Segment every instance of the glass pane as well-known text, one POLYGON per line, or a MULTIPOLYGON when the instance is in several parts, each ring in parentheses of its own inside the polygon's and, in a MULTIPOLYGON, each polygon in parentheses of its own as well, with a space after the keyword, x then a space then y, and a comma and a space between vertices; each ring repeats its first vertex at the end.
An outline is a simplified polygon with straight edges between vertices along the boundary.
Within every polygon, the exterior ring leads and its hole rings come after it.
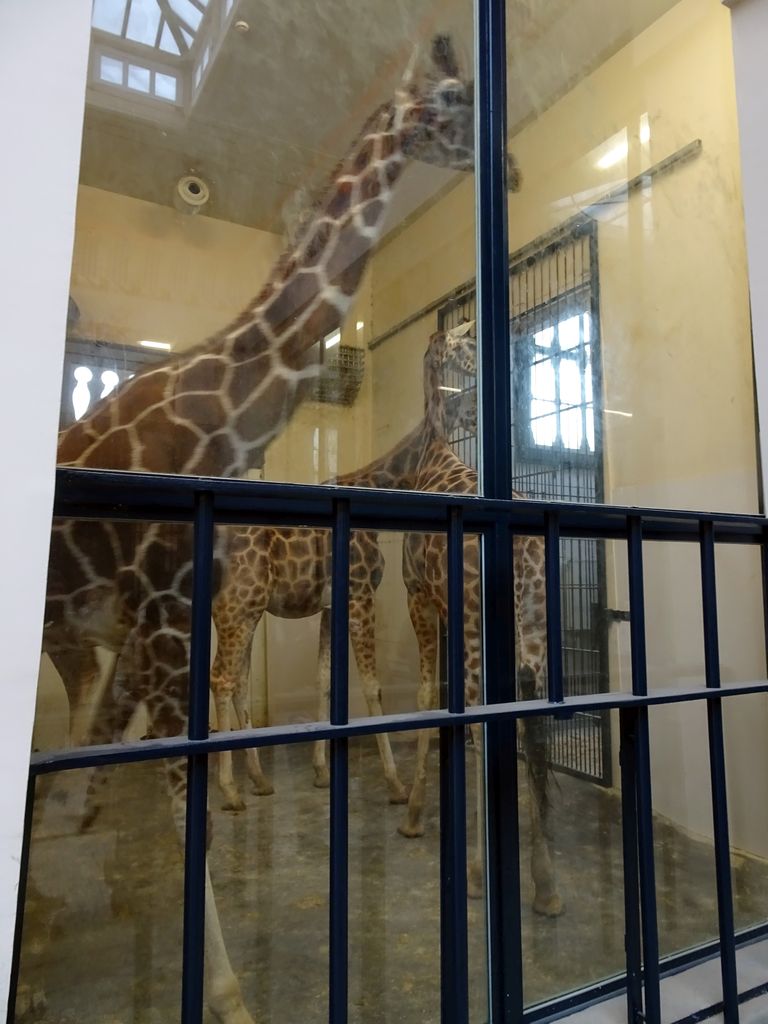
POLYGON ((129 88, 142 92, 149 92, 150 82, 150 74, 149 69, 130 64, 128 68, 128 76, 127 83, 129 88))
MULTIPOLYGON (((78 770, 42 778, 37 786, 23 924, 23 935, 16 1020, 24 1019, 24 1009, 32 1004, 38 1016, 46 999, 51 1019, 74 1019, 89 1024, 110 1020, 178 1020, 181 986, 183 863, 161 763, 152 763, 94 770, 78 770)), ((141 724, 133 724, 134 736, 141 724)))
POLYGON ((126 33, 126 38, 148 45, 154 45, 160 21, 160 8, 157 0, 132 0, 126 33))
POLYGON ((520 865, 522 893, 524 994, 525 1005, 531 1005, 622 971, 625 964, 621 800, 617 791, 598 786, 563 769, 549 767, 545 753, 552 722, 533 717, 519 730, 519 748, 526 758, 519 768, 519 789, 521 838, 520 865))
MULTIPOLYGON (((242 814, 214 810, 208 859, 215 888, 225 943, 244 1001, 253 1019, 263 1024, 273 1024, 294 1019, 318 1022, 327 1020, 329 950, 328 943, 329 792, 314 785, 312 744, 295 744, 259 750, 258 772, 270 781, 274 796, 255 791, 250 782, 254 776, 252 759, 239 750, 232 756, 234 777, 245 799, 242 814)), ((214 1003, 207 976, 206 1002, 209 1007, 214 1003)), ((355 783, 354 755, 350 755, 352 787, 355 783)), ((211 758, 211 790, 216 759, 211 758)))
MULTIPOLYGON (((586 398, 596 406, 582 429, 600 481, 605 503, 747 512, 759 511, 752 354, 729 11, 717 0, 647 0, 576 11, 575 5, 530 5, 510 0, 508 6, 508 149, 520 167, 520 192, 509 196, 510 295, 514 384, 525 384, 516 348, 533 334, 538 348, 556 325, 560 351, 576 353, 589 343, 593 370, 583 375, 586 398), (722 358, 722 332, 730 337, 727 360, 722 358), (703 369, 713 364, 723 371, 713 375, 703 369), (721 197, 714 205, 705 199, 711 192, 721 197)), ((514 411, 516 447, 512 475, 523 477, 536 471, 536 453, 525 441, 525 386, 517 386, 514 411)), ((561 421, 562 443, 558 472, 565 474, 579 435, 575 419, 561 421)), ((568 405, 566 373, 564 361, 559 370, 562 402, 568 405)))
POLYGON ((95 28, 114 34, 120 34, 122 29, 125 14, 126 0, 94 0, 92 19, 92 23, 95 28))
POLYGON ((554 336, 554 327, 551 326, 534 333, 534 338, 535 344, 543 347, 547 347, 551 346, 554 336))
POLYGON ((118 84, 122 84, 123 78, 123 66, 122 62, 113 58, 102 55, 100 59, 100 77, 102 81, 118 84))
POLYGON ((175 101, 177 97, 177 82, 175 77, 157 72, 155 75, 155 84, 154 91, 157 96, 168 100, 175 101))
POLYGON ((580 327, 581 315, 576 315, 560 322, 558 325, 558 338, 561 349, 572 349, 580 344, 580 327))
POLYGON ((563 406, 578 405, 582 400, 582 375, 578 363, 570 358, 562 358, 559 363, 560 371, 560 399, 563 406))
POLYGON ((554 444, 557 437, 557 415, 546 415, 548 409, 552 408, 553 403, 534 401, 531 404, 532 417, 531 428, 535 443, 544 446, 550 446, 554 444))
POLYGON ((531 391, 533 399, 539 399, 553 401, 556 395, 555 376, 554 366, 552 360, 547 360, 536 363, 531 369, 531 391))
POLYGON ((583 412, 581 408, 576 408, 560 412, 560 424, 562 440, 564 447, 570 449, 578 449, 582 446, 583 430, 583 412))

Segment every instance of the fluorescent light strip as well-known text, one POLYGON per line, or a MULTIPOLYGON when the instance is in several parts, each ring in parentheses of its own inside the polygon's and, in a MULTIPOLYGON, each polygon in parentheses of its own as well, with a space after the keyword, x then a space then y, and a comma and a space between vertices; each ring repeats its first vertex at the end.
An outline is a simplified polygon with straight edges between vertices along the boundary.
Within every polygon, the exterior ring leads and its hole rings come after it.
POLYGON ((444 386, 439 386, 438 390, 455 393, 461 393, 463 389, 458 387, 444 386))
POLYGON ((337 329, 324 338, 324 345, 326 350, 340 343, 340 330, 337 329))
POLYGON ((606 408, 604 411, 607 415, 608 414, 616 415, 628 418, 632 418, 633 414, 629 412, 620 411, 606 408))
POLYGON ((138 342, 140 346, 153 349, 157 349, 166 351, 170 351, 172 347, 171 343, 153 340, 142 340, 138 342))

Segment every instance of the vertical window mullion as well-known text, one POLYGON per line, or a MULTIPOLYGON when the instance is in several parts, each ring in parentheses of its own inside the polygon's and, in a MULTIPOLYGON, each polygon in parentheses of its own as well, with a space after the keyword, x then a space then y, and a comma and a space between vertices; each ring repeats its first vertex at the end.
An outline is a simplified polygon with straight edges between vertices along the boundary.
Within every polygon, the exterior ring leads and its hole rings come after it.
MULTIPOLYGON (((512 489, 511 386, 509 332, 509 274, 506 175, 507 147, 506 116, 506 0, 476 0, 475 36, 477 288, 480 353, 480 480, 483 495, 493 498, 510 498, 512 489)), ((517 779, 516 724, 500 723, 486 728, 487 886, 489 989, 490 1018, 497 1024, 519 1020, 522 1013, 522 956, 520 935, 519 828, 517 817, 517 779)), ((514 642, 509 628, 513 617, 511 578, 512 552, 508 524, 500 523, 484 538, 482 575, 485 700, 491 703, 514 698, 514 642)))
MULTIPOLYGON (((720 942, 720 957, 725 1024, 738 1024, 739 1017, 735 945, 734 914, 731 873, 722 708, 721 699, 707 700, 708 730, 715 855, 715 864, 720 942)), ((721 685, 717 611, 714 537, 714 528, 712 522, 701 522, 699 526, 706 683, 707 688, 719 689, 721 685)))
MULTIPOLYGON (((440 729, 440 797, 441 933, 441 1024, 468 1024, 468 989, 466 791, 464 723, 462 718, 456 725, 440 729)), ((460 716, 464 710, 464 638, 463 527, 461 509, 451 508, 449 512, 448 546, 448 710, 460 716)))
POLYGON ((547 512, 545 516, 546 524, 545 530, 546 622, 548 694, 549 700, 554 703, 564 702, 563 682, 561 591, 559 519, 556 513, 547 512))
MULTIPOLYGON (((637 834, 642 925, 645 1009, 645 1021, 649 1024, 661 1024, 658 932, 652 814, 652 798, 648 716, 647 707, 635 709, 631 712, 634 754, 635 808, 636 814, 635 825, 637 834)), ((642 519, 632 515, 628 521, 628 552, 632 685, 633 694, 643 695, 647 693, 647 672, 642 545, 642 519)), ((629 884, 625 866, 625 888, 629 884)), ((625 807, 622 813, 627 814, 629 809, 625 807)))
MULTIPOLYGON (((348 1013, 348 739, 343 737, 330 740, 331 785, 330 806, 329 962, 329 1024, 346 1024, 348 1013)), ((333 726, 348 723, 349 615, 350 513, 348 500, 335 500, 332 547, 331 662, 330 722, 333 726)))
MULTIPOLYGON (((187 764, 187 801, 185 847, 182 991, 182 1024, 200 1024, 203 1018, 207 823, 207 754, 190 754, 187 764)), ((208 735, 210 677, 212 577, 212 562, 214 533, 213 496, 210 492, 196 492, 195 499, 193 550, 193 589, 191 623, 188 725, 189 740, 205 739, 208 735)))

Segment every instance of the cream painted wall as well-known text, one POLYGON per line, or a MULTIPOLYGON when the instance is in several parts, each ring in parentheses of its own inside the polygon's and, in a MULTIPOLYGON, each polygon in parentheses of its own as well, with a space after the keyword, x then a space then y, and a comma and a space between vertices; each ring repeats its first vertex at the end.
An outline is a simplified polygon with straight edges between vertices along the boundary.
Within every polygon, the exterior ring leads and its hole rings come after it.
MULTIPOLYGON (((531 242, 617 186, 696 139, 702 139, 701 155, 657 178, 629 199, 601 209, 598 219, 604 406, 632 416, 605 415, 606 494, 613 503, 756 512, 758 501, 750 323, 729 16, 717 0, 684 0, 518 132, 509 144, 523 170, 523 190, 509 202, 511 252, 531 242), (617 158, 608 168, 596 166, 611 150, 617 158)), ((473 182, 467 180, 383 247, 372 262, 374 333, 378 335, 474 276, 473 182)), ((651 686, 699 685, 703 677, 696 551, 646 545, 649 666, 651 686)), ((711 833, 704 720, 679 708, 660 712, 654 726, 655 807, 696 834, 711 833)), ((758 564, 751 552, 717 552, 724 681, 764 677, 758 564)), ((437 318, 434 312, 373 350, 373 434, 378 447, 393 441, 419 417, 421 383, 420 358, 437 318)), ((768 702, 760 700, 728 712, 733 808, 733 843, 768 856, 768 819, 758 820, 743 795, 768 773, 765 736, 768 702)), ((382 584, 378 626, 384 688, 400 706, 417 675, 417 661, 397 567, 382 584)), ((628 626, 612 628, 612 686, 629 688, 628 626)), ((624 554, 609 558, 609 605, 627 608, 624 554)), ((390 567, 400 559, 394 543, 390 567)))

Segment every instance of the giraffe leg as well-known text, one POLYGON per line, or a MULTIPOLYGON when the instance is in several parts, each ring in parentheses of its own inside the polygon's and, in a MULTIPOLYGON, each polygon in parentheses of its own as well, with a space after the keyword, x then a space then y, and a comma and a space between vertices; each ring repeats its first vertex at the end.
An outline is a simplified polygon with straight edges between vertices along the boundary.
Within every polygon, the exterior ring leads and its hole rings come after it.
MULTIPOLYGON (((114 667, 112 684, 103 703, 101 712, 94 722, 87 742, 94 744, 120 742, 137 706, 130 693, 124 684, 122 673, 117 671, 118 663, 114 667)), ((114 765, 103 765, 94 769, 90 777, 86 793, 84 812, 80 824, 80 831, 84 832, 90 829, 101 812, 105 802, 105 794, 114 769, 114 765)))
MULTIPOLYGON (((318 663, 318 721, 327 721, 329 717, 330 671, 330 608, 322 608, 321 616, 318 663)), ((328 788, 330 784, 330 774, 326 763, 325 742, 319 739, 314 745, 313 753, 314 785, 319 788, 328 788)))
MULTIPOLYGON (((256 601, 247 605, 234 601, 228 601, 224 590, 214 603, 213 616, 217 631, 217 651, 211 671, 210 685, 214 698, 218 731, 224 732, 232 729, 231 714, 233 708, 240 728, 250 727, 250 657, 253 637, 266 605, 267 594, 260 591, 256 601)), ((223 796, 223 809, 238 812, 244 810, 246 806, 234 779, 232 750, 218 753, 218 783, 223 796)), ((248 771, 257 795, 268 795, 274 792, 272 784, 263 772, 257 752, 253 749, 248 751, 248 771)))
MULTIPOLYGON (((206 1003, 214 1018, 222 1024, 255 1024, 245 1007, 240 987, 229 960, 211 880, 208 862, 206 857, 205 896, 205 946, 204 959, 206 1003)), ((173 814, 178 836, 183 844, 186 827, 186 767, 184 761, 174 760, 166 763, 166 776, 172 800, 173 814)), ((209 844, 211 839, 211 831, 209 823, 209 844)))
MULTIPOLYGON (((418 710, 429 710, 437 707, 438 691, 435 676, 437 653, 437 631, 436 614, 429 601, 421 593, 408 593, 408 608, 419 645, 420 665, 420 681, 417 702, 418 710)), ((410 839, 424 834, 423 813, 426 791, 427 764, 431 738, 431 730, 420 730, 418 734, 416 764, 413 784, 409 795, 407 817, 398 829, 400 834, 410 839)))
MULTIPOLYGON (((549 806, 548 775, 545 723, 543 717, 526 718, 523 727, 523 743, 526 756, 531 830, 531 873, 534 886, 534 897, 533 908, 537 913, 551 917, 558 916, 563 910, 562 900, 558 892, 546 829, 549 806)), ((536 687, 534 670, 526 665, 519 672, 520 695, 524 699, 534 699, 536 687)))
MULTIPOLYGON (((465 703, 468 707, 477 704, 480 688, 481 656, 481 638, 479 614, 479 578, 474 568, 475 562, 472 556, 476 550, 476 546, 465 559, 464 663, 465 703)), ((483 894, 483 869, 485 857, 483 726, 476 724, 471 727, 475 769, 475 821, 474 854, 467 859, 467 893, 470 898, 481 898, 483 894)), ((470 541, 464 547, 469 547, 470 541)))
MULTIPOLYGON (((108 744, 119 739, 132 714, 133 706, 123 707, 120 700, 123 695, 118 676, 119 657, 115 657, 109 671, 102 675, 94 647, 82 647, 75 649, 49 652, 53 662, 61 676, 70 702, 70 743, 75 746, 97 743, 108 744)), ((90 770, 80 831, 89 829, 102 810, 104 792, 113 771, 113 766, 105 765, 90 770)))
POLYGON ((469 860, 467 868, 467 893, 470 898, 481 898, 483 894, 483 868, 485 853, 485 838, 484 813, 485 809, 484 792, 483 727, 479 724, 475 724, 470 727, 473 741, 473 747, 475 758, 475 797, 476 801, 475 820, 475 850, 474 857, 469 860))
MULTIPOLYGON (((369 714, 373 716, 381 716, 383 712, 381 700, 381 690, 376 673, 375 648, 375 617, 374 596, 372 592, 361 597, 350 599, 350 633, 353 650, 361 678, 363 691, 369 714)), ((408 797, 405 788, 399 778, 388 734, 377 734, 377 743, 389 792, 389 803, 394 804, 406 804, 408 797)))
MULTIPOLYGON (((250 698, 249 676, 247 672, 239 676, 232 698, 232 703, 238 723, 239 729, 249 729, 252 725, 250 698)), ((261 765, 258 748, 249 746, 246 750, 246 761, 248 774, 252 784, 253 792, 259 795, 273 795, 274 787, 271 781, 265 773, 261 765)), ((250 647, 248 657, 248 667, 250 664, 250 647)))

